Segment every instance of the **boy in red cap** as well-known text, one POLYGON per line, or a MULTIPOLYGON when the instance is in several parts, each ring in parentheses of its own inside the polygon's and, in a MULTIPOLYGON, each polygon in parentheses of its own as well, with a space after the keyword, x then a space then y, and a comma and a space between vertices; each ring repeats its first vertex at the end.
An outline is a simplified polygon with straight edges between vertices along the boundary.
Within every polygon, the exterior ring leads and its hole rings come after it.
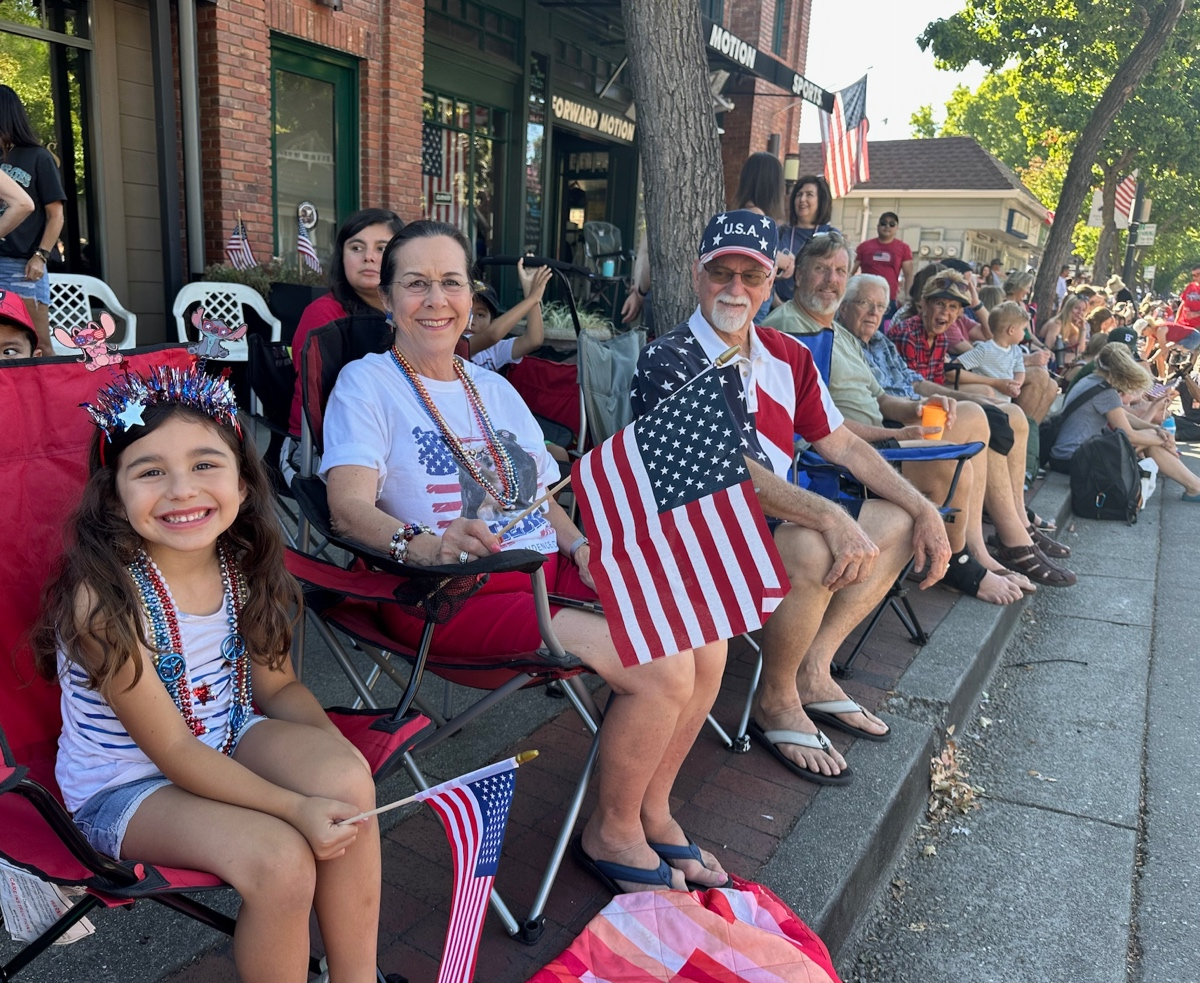
POLYGON ((7 291, 0 291, 0 359, 21 359, 40 356, 44 353, 38 346, 37 335, 28 311, 19 297, 7 291))

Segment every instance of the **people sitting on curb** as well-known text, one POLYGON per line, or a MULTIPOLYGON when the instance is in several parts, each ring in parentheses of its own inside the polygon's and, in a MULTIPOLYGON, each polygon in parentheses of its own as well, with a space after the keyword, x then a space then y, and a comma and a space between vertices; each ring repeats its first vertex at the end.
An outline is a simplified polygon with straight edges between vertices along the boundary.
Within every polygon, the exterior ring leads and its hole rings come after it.
MULTIPOLYGON (((817 725, 830 726, 871 741, 890 737, 885 723, 848 698, 829 672, 834 655, 850 631, 879 603, 911 556, 926 574, 921 587, 931 586, 945 574, 951 552, 941 516, 935 507, 846 426, 821 380, 808 350, 795 338, 752 323, 753 315, 773 290, 776 230, 749 211, 732 211, 715 216, 707 224, 692 272, 699 305, 691 317, 642 351, 632 392, 635 415, 645 413, 732 346, 739 348, 738 357, 721 371, 731 413, 743 432, 748 470, 790 577, 790 591, 763 629, 763 677, 756 695, 750 733, 796 775, 823 784, 846 784, 851 778, 845 761, 817 725), (878 497, 845 508, 788 482, 796 433, 826 458, 847 468, 878 497)), ((815 235, 803 255, 825 256, 846 249, 840 234, 815 235)), ((841 291, 821 291, 820 302, 833 314, 841 291)))
MULTIPOLYGON (((947 387, 945 330, 958 316, 970 297, 961 276, 950 270, 940 272, 925 283, 919 313, 889 328, 888 338, 915 375, 881 382, 886 391, 890 386, 911 387, 921 395, 947 394, 979 404, 987 418, 989 438, 985 507, 997 531, 992 555, 1005 567, 1020 572, 1036 584, 1048 586, 1071 586, 1077 581, 1074 574, 1056 561, 1070 556, 1070 549, 1049 537, 1044 530, 1029 521, 1023 506, 1028 425, 1025 415, 1015 404, 1002 404, 988 396, 962 392, 947 387)), ((981 382, 982 377, 963 371, 957 377, 959 383, 981 382)))
POLYGON ((1065 416, 1050 455, 1051 470, 1069 474, 1071 458, 1087 438, 1100 434, 1107 428, 1123 431, 1140 457, 1150 457, 1158 466, 1160 474, 1184 486, 1183 502, 1200 503, 1200 479, 1182 462, 1170 431, 1137 418, 1127 412, 1127 407, 1147 391, 1153 381, 1148 370, 1135 361, 1124 344, 1110 343, 1096 356, 1094 372, 1074 386, 1063 412, 1081 400, 1087 401, 1087 405, 1078 406, 1065 416))

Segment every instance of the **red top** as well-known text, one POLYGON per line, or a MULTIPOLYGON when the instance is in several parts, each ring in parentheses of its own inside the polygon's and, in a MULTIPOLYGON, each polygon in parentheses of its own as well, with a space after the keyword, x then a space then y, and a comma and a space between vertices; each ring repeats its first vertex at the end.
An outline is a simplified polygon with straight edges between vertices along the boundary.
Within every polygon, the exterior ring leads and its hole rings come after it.
POLYGON ((858 263, 863 273, 881 276, 888 281, 890 288, 890 297, 893 301, 897 297, 899 278, 903 263, 912 259, 912 252, 908 244, 897 238, 885 244, 876 238, 859 243, 856 252, 858 263))
POLYGON ((915 315, 903 321, 891 323, 886 333, 910 368, 935 384, 943 385, 945 381, 945 364, 948 348, 945 332, 930 340, 925 331, 921 315, 915 315))
POLYGON ((332 294, 325 294, 308 305, 302 314, 292 341, 292 357, 297 373, 293 400, 289 417, 289 430, 293 436, 299 437, 301 429, 302 413, 301 380, 300 373, 300 356, 308 333, 334 321, 349 315, 332 294))
POLYGON ((1190 281, 1184 289, 1179 310, 1175 316, 1178 321, 1192 328, 1200 328, 1200 282, 1190 281))

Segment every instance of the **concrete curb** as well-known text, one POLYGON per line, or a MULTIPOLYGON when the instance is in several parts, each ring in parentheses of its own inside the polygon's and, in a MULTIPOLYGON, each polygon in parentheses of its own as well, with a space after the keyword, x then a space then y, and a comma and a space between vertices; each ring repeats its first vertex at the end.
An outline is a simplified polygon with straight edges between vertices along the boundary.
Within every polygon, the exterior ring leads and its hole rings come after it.
MULTIPOLYGON (((793 904, 824 941, 836 962, 845 943, 855 935, 860 917, 870 911, 874 897, 887 882, 902 849, 925 808, 929 785, 929 759, 935 754, 946 727, 964 725, 1025 607, 1023 601, 1001 608, 975 603, 956 603, 900 679, 882 714, 895 735, 888 744, 856 745, 848 757, 857 778, 847 789, 822 789, 761 872, 762 881, 793 904), (979 639, 973 647, 966 640, 979 639)), ((1039 512, 1054 516, 1062 529, 1070 515, 1069 483, 1064 475, 1050 474, 1038 494, 1039 512)))

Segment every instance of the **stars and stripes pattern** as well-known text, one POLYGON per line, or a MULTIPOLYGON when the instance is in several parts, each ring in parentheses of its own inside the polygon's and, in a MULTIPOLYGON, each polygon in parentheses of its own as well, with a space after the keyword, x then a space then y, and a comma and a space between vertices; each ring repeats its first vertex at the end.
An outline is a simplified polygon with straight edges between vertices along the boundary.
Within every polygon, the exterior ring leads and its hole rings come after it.
POLYGON ((867 143, 869 124, 865 112, 867 77, 865 76, 856 83, 834 94, 834 105, 831 113, 819 111, 825 177, 833 198, 844 197, 857 183, 868 181, 870 176, 867 143))
POLYGON ((322 268, 313 243, 303 219, 297 219, 298 226, 297 249, 299 263, 310 270, 318 274, 322 272, 322 268))
POLYGON ((1115 194, 1115 204, 1114 211, 1116 215, 1124 216, 1128 222, 1132 222, 1134 218, 1133 212, 1136 200, 1136 194, 1138 179, 1138 171, 1136 171, 1124 178, 1117 186, 1115 194))
POLYGON ((240 270, 250 269, 257 264, 249 243, 247 231, 243 222, 239 217, 225 247, 226 259, 233 268, 240 270))
POLYGON ((515 783, 516 758, 510 758, 440 784, 416 795, 415 799, 429 804, 443 824, 452 853, 454 880, 452 905, 437 983, 473 983, 484 915, 499 861, 515 783))
POLYGON ((592 546, 591 570, 621 662, 627 667, 757 629, 787 593, 788 581, 747 472, 741 435, 727 405, 718 373, 714 371, 678 388, 673 395, 578 461, 573 470, 573 483, 592 546))
POLYGON ((731 253, 748 256, 759 261, 767 268, 773 267, 777 249, 778 230, 774 223, 768 216, 745 210, 732 210, 714 216, 707 225, 698 250, 701 263, 707 263, 716 256, 731 253))
POLYGON ((422 126, 422 149, 421 158, 422 190, 425 218, 448 223, 464 231, 468 154, 468 135, 426 122, 422 126))

